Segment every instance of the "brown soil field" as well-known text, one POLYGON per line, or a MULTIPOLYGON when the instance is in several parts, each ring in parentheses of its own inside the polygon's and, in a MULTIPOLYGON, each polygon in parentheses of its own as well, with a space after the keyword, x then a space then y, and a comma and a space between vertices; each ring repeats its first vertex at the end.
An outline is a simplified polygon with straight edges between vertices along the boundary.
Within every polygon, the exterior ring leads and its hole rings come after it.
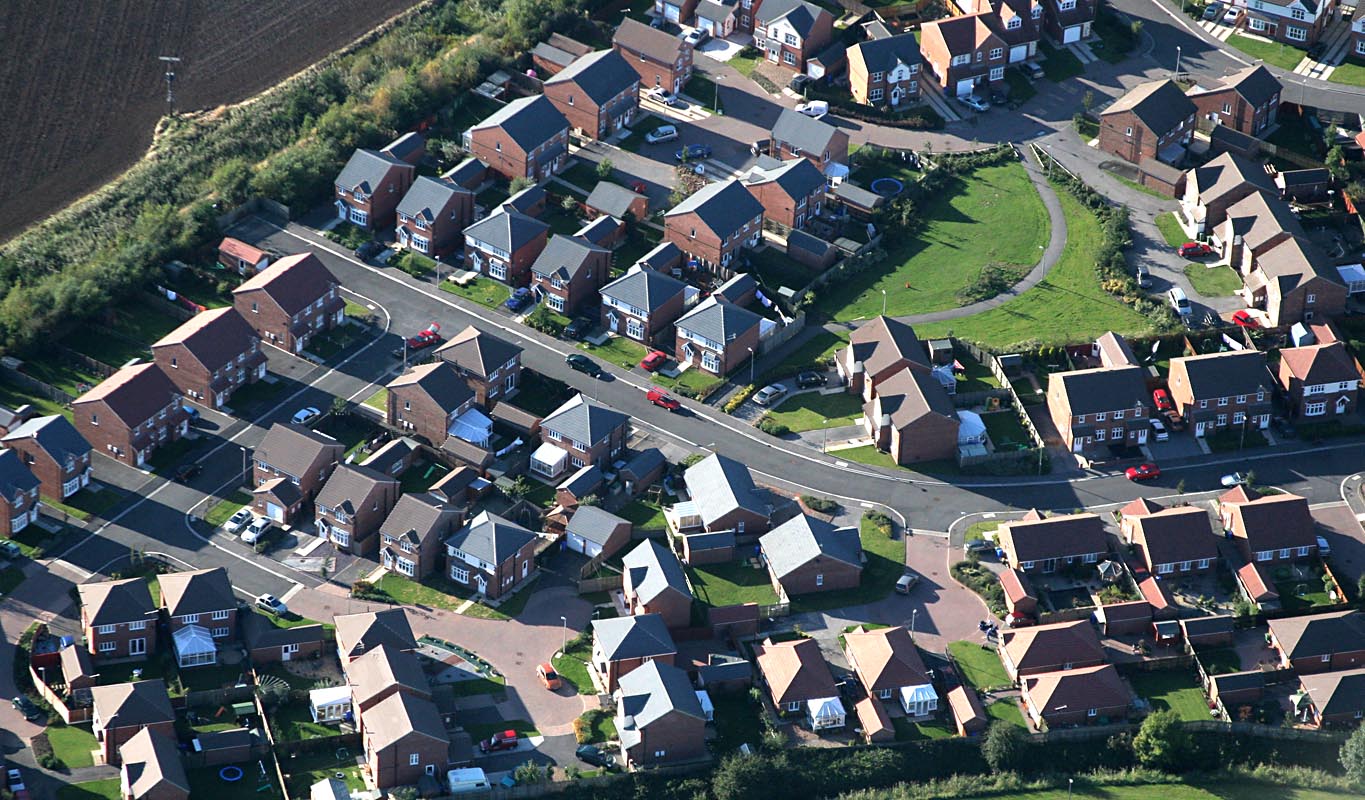
POLYGON ((181 110, 201 109, 241 101, 311 64, 413 4, 415 0, 72 0, 7 0, 0 4, 0 29, 7 46, 0 50, 0 108, 6 109, 0 133, 0 209, 0 242, 111 180, 138 159, 150 145, 156 123, 166 109, 162 55, 182 57, 176 80, 176 106, 181 110))

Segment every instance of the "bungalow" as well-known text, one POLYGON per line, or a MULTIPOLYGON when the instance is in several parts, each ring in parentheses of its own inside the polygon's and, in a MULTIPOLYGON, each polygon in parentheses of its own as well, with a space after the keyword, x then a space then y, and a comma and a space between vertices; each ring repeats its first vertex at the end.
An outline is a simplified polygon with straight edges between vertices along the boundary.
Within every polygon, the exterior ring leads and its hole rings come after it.
POLYGON ((232 237, 225 237, 220 243, 218 249, 218 264, 224 268, 244 276, 248 276, 265 269, 270 264, 270 255, 264 251, 232 237))
POLYGON ((526 286, 530 281, 532 264, 546 247, 550 225, 516 210, 510 203, 505 203, 484 218, 464 229, 466 263, 484 275, 515 287, 526 286))
POLYGON ((1331 672, 1365 667, 1365 611, 1346 610, 1311 616, 1289 617, 1268 620, 1269 642, 1278 653, 1281 669, 1291 669, 1300 674, 1331 672))
POLYGON ((1286 394, 1295 415, 1305 418, 1324 417, 1337 417, 1355 412, 1358 388, 1361 380, 1354 358, 1347 352, 1343 342, 1336 342, 1281 349, 1278 376, 1280 387, 1286 394))
POLYGON ((264 378, 266 371, 266 355, 260 348, 261 338, 234 307, 202 311, 153 344, 151 349, 156 364, 186 397, 216 410, 224 409, 235 390, 264 378))
POLYGON ((528 178, 537 183, 550 177, 563 167, 568 154, 569 121, 545 95, 536 94, 511 101, 501 109, 465 131, 463 135, 464 149, 474 157, 487 164, 490 170, 510 181, 519 178, 528 178))
MULTIPOLYGON (((345 454, 346 446, 325 434, 300 425, 275 423, 253 453, 253 485, 264 488, 267 483, 282 479, 292 485, 303 502, 311 500, 328 479, 345 454)), ((263 505, 258 511, 278 524, 290 524, 293 515, 286 513, 294 505, 263 497, 263 505)))
POLYGON ((336 179, 334 204, 337 218, 369 231, 377 231, 392 226, 395 221, 395 212, 400 200, 412 185, 415 175, 414 166, 386 152, 363 149, 356 149, 336 179))
POLYGON ((596 674, 599 687, 610 693, 616 692, 620 678, 651 661, 673 665, 677 650, 664 619, 658 614, 647 613, 625 617, 592 621, 593 644, 591 665, 596 674))
POLYGON ((682 364, 689 365, 718 376, 724 376, 748 359, 756 358, 765 324, 765 319, 753 311, 718 298, 713 295, 700 303, 676 321, 675 358, 682 364))
POLYGON ((1317 553, 1316 529, 1305 498, 1290 494, 1267 495, 1244 500, 1230 491, 1219 498, 1220 516, 1224 529, 1229 532, 1244 559, 1269 566, 1310 558, 1317 553))
POLYGON ((827 178, 807 160, 800 158, 779 161, 760 155, 759 163, 743 176, 742 181, 745 187, 763 207, 765 219, 788 229, 805 227, 807 223, 820 215, 827 186, 827 178))
POLYGON ((159 610, 153 603, 146 582, 139 578, 79 584, 77 589, 81 615, 81 626, 86 647, 91 655, 100 660, 116 660, 146 657, 149 652, 155 652, 159 610))
POLYGON ((315 524, 320 538, 329 540, 342 551, 359 555, 372 555, 378 552, 378 539, 375 535, 402 493, 399 481, 370 467, 345 464, 335 469, 322 487, 316 498, 315 524))
POLYGON ((579 506, 574 511, 565 531, 568 548, 592 558, 610 558, 630 542, 633 527, 631 522, 595 506, 579 506))
POLYGON ((442 257, 461 250, 463 231, 474 221, 474 193, 450 180, 419 175, 396 208, 397 220, 396 236, 398 244, 430 257, 442 257))
POLYGON ((794 640, 777 642, 768 639, 754 647, 755 658, 760 676, 767 687, 770 700, 779 714, 803 714, 811 729, 816 731, 845 727, 846 713, 828 665, 821 654, 818 642, 807 637, 794 640))
POLYGON ((621 677, 615 697, 616 714, 615 723, 628 768, 640 768, 707 757, 706 730, 707 716, 686 672, 669 664, 651 661, 621 677))
POLYGON ((1021 687, 1024 702, 1034 726, 1052 728, 1064 726, 1101 723, 1106 724, 1126 718, 1132 699, 1131 692, 1112 664, 1105 664, 1062 671, 1029 675, 1022 680, 1021 687))
POLYGON ((1173 80, 1163 79, 1139 84, 1100 113, 1099 148, 1101 152, 1112 154, 1132 163, 1150 159, 1176 165, 1184 158, 1185 148, 1191 141, 1196 125, 1197 107, 1173 80))
POLYGON ((723 277, 733 274, 732 262, 742 248, 758 246, 762 236, 764 208, 738 179, 733 179, 708 184, 664 213, 665 239, 678 247, 701 266, 723 277))
POLYGON ((1135 547, 1139 556, 1152 574, 1167 578, 1207 572, 1216 567, 1218 557, 1217 540, 1213 534, 1207 511, 1203 508, 1185 506, 1161 510, 1155 513, 1139 516, 1124 516, 1121 527, 1125 539, 1135 547))
POLYGON ((953 402, 936 375, 917 370, 906 368, 882 381, 875 389, 875 397, 863 405, 863 425, 878 449, 889 454, 896 463, 903 465, 926 461, 954 459, 957 454, 960 422, 953 402))
POLYGON ((1059 515, 1043 518, 1039 515, 1002 523, 997 530, 998 541, 1005 554, 1005 561, 1011 567, 1026 573, 1034 572, 1051 573, 1072 564, 1096 564, 1108 551, 1102 519, 1097 515, 1090 513, 1059 515))
POLYGON ((475 394, 456 368, 443 359, 414 367, 387 384, 386 409, 387 423, 407 435, 413 435, 431 445, 439 445, 460 430, 456 423, 475 406, 475 394))
POLYGON ((271 268, 252 277, 233 290, 234 307, 264 341, 295 354, 301 354, 313 336, 341 324, 344 319, 345 300, 338 294, 339 282, 313 253, 305 253, 282 258, 271 268))
POLYGON ((155 363, 143 363, 125 366, 72 402, 71 411, 76 430, 99 452, 140 469, 160 446, 177 440, 188 432, 188 416, 179 390, 155 363))
POLYGON ((583 237, 554 235, 531 265, 531 287, 549 309, 562 314, 572 316, 589 303, 600 305, 599 289, 610 279, 612 254, 610 249, 594 244, 583 237))
POLYGON ((604 49, 584 55, 543 83, 544 96, 564 117, 573 131, 590 139, 606 140, 631 124, 639 108, 640 77, 635 68, 616 49, 604 49))
POLYGON ((515 523, 487 511, 483 511, 445 540, 450 579, 493 600, 513 594, 535 573, 535 546, 539 539, 535 533, 515 523))
POLYGON ((1305 675, 1299 679, 1309 704, 1302 712, 1302 720, 1320 728, 1357 726, 1365 715, 1365 668, 1344 671, 1305 675))
POLYGON ((493 408, 499 399, 514 391, 518 385, 522 369, 521 358, 522 348, 470 325, 436 349, 435 356, 455 367, 474 392, 476 403, 486 409, 493 408))
POLYGON ((693 45, 682 38, 627 17, 622 22, 613 36, 613 46, 639 75, 641 86, 649 88, 662 87, 675 94, 681 93, 691 76, 693 67, 693 45))
POLYGON ((176 716, 163 680, 156 679, 92 687, 92 730, 104 763, 115 768, 122 765, 120 750, 140 732, 146 730, 176 740, 175 726, 176 716))
POLYGON ((343 668, 360 656, 381 646, 396 650, 416 650, 417 642, 403 608, 393 608, 380 611, 334 616, 336 645, 343 668))
POLYGON ((380 562, 385 568, 419 581, 439 570, 443 540, 463 522, 464 511, 449 505, 433 494, 402 494, 379 528, 380 540, 380 562))
POLYGON ((624 275, 600 288, 601 306, 600 314, 602 327, 609 333, 615 333, 651 346, 660 341, 667 341, 665 335, 697 295, 697 290, 686 283, 665 273, 636 264, 631 266, 624 275))
POLYGON ((176 738, 151 728, 145 728, 138 731, 119 748, 121 797, 125 800, 189 800, 191 791, 190 784, 182 761, 176 738))
POLYGON ((888 628, 872 630, 860 627, 845 635, 844 651, 849 663, 869 696, 885 700, 896 699, 907 716, 913 719, 924 719, 935 715, 939 706, 939 698, 927 669, 909 632, 902 625, 888 628))
POLYGON ((849 136, 846 130, 799 113, 792 109, 783 109, 769 135, 769 155, 773 158, 784 162, 792 158, 805 158, 824 174, 844 173, 848 162, 849 136))
POLYGON ((893 318, 879 316, 853 330, 849 338, 849 345, 837 351, 835 357, 836 365, 840 378, 850 392, 860 394, 865 402, 873 400, 878 384, 907 369, 929 373, 933 368, 929 361, 924 343, 918 339, 912 327, 893 318))
POLYGON ((856 588, 860 583, 862 571, 862 550, 858 532, 852 528, 838 528, 823 520, 801 514, 774 528, 759 539, 761 557, 769 572, 774 588, 779 595, 792 596, 817 592, 856 588))
POLYGON ((1000 634, 999 656, 1011 680, 1018 682, 1025 676, 1099 665, 1105 663, 1105 656, 1096 631, 1088 620, 1078 620, 1018 629, 1006 630, 1000 634))
POLYGON ((92 446, 64 416, 53 415, 29 419, 10 429, 0 441, 0 445, 17 453, 33 475, 38 478, 40 495, 51 500, 62 501, 89 485, 92 470, 91 459, 92 446))
POLYGON ((673 552, 653 539, 647 539, 628 552, 623 559, 623 594, 626 607, 632 615, 657 614, 669 628, 681 628, 690 625, 693 595, 679 560, 673 552))
POLYGON ((1192 428, 1196 438, 1229 430, 1238 431, 1247 428, 1264 429, 1269 426, 1271 406, 1271 376, 1266 367, 1265 353, 1253 350, 1212 353, 1171 359, 1169 374, 1170 393, 1176 409, 1192 428))

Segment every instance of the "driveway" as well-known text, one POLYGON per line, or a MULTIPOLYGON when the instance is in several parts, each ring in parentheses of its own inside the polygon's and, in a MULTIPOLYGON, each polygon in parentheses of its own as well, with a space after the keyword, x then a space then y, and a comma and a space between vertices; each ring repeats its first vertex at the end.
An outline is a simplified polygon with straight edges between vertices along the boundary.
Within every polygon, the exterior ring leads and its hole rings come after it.
POLYGON ((26 629, 34 622, 48 622, 59 616, 71 603, 70 591, 80 578, 54 563, 47 570, 40 564, 29 562, 25 570, 29 578, 0 603, 0 627, 4 634, 0 643, 0 696, 4 701, 0 706, 0 752, 11 754, 26 747, 29 739, 43 730, 43 726, 30 723, 14 710, 9 700, 19 694, 13 680, 13 664, 15 656, 15 643, 26 629))
POLYGON ((1325 538, 1332 549, 1328 561, 1340 581, 1354 585, 1365 572, 1365 533, 1351 508, 1342 502, 1314 506, 1310 510, 1313 518, 1317 525, 1317 534, 1325 538))

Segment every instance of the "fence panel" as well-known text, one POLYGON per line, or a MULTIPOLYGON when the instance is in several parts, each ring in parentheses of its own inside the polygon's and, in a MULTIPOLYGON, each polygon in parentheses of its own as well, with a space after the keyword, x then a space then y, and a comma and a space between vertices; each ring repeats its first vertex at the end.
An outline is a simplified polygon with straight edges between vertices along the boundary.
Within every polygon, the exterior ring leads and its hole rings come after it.
POLYGON ((64 405, 68 405, 77 398, 74 395, 23 373, 16 369, 0 363, 0 368, 3 372, 5 380, 16 384, 25 391, 41 395, 64 405))
POLYGON ((586 594, 604 591, 610 591, 622 589, 623 583, 623 576, 618 575, 599 578, 578 580, 578 594, 586 594))

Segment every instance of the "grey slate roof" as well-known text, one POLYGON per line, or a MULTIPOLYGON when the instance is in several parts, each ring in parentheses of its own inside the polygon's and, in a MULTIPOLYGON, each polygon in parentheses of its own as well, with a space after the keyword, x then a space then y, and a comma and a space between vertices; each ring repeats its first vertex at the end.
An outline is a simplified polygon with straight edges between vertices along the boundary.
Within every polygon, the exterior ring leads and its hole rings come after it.
POLYGON ((510 205, 518 211, 529 214, 531 209, 545 201, 547 197, 545 189, 538 184, 529 186, 510 196, 502 205, 510 205))
POLYGON ((1225 77, 1221 83, 1225 86, 1231 86, 1251 104, 1257 107, 1267 103, 1281 91, 1282 85, 1263 65, 1257 64, 1232 73, 1225 77))
POLYGON ((603 287, 600 291, 601 296, 613 298, 619 302, 651 313, 679 294, 685 291, 687 284, 663 272, 634 265, 622 276, 603 287))
POLYGON ((681 262, 683 257, 682 250, 675 244, 671 242, 662 242, 639 259, 637 263, 643 266, 659 271, 665 271, 681 262))
POLYGON ((617 218, 623 218, 628 211, 632 203, 642 198, 643 196, 623 186, 607 181, 600 181, 593 189, 585 202, 588 207, 617 218))
POLYGON ((418 545, 433 536, 445 536, 461 518, 461 512, 446 504, 437 496, 427 493, 402 495, 379 528, 380 533, 418 545))
POLYGON ((208 613, 236 608, 237 602, 224 567, 194 571, 163 574, 159 580, 163 604, 170 617, 208 613))
POLYGON ((623 748, 629 748, 639 743, 642 737, 641 730, 673 711, 679 712, 698 719, 704 719, 704 713, 686 672, 675 666, 652 660, 619 678, 618 726, 623 748))
POLYGON ((249 650, 254 649, 282 646, 286 644, 304 644, 324 641, 325 636, 322 624, 305 625, 288 628, 279 628, 263 615, 251 612, 242 615, 243 638, 249 650))
POLYGON ((604 481, 602 471, 596 463, 581 468, 559 485, 557 489, 567 491, 580 499, 600 488, 604 481))
POLYGON ((793 109, 784 109, 772 129, 772 138, 799 148, 804 152, 823 153, 837 129, 833 126, 821 120, 817 120, 797 112, 793 109))
POLYGON ((612 236, 615 232, 624 227, 624 223, 612 216, 603 215, 585 223, 574 235, 582 238, 598 246, 612 236))
POLYGON ((444 412, 450 413, 472 398, 475 394, 466 381, 451 363, 440 360, 417 366, 390 382, 386 387, 391 390, 411 385, 419 386, 444 412))
POLYGON ((738 303, 741 299, 757 290, 759 285, 751 273, 737 273, 716 288, 712 295, 722 300, 726 300, 732 303, 738 303))
POLYGON ((677 649, 661 616, 655 612, 647 614, 592 621, 592 627, 595 638, 607 660, 611 661, 676 654, 677 649))
POLYGON ((540 42, 532 49, 532 55, 537 56, 551 63, 559 65, 561 68, 566 67, 573 62, 574 56, 569 52, 553 46, 546 42, 540 42))
POLYGON ((629 422, 629 416, 615 411, 579 393, 542 420, 542 428, 560 434, 566 438, 591 445, 606 439, 615 429, 629 422))
POLYGON ((727 239, 764 212, 763 207, 736 178, 722 182, 709 184, 688 197, 665 213, 665 218, 694 212, 708 228, 723 240, 727 239))
POLYGON ((805 0, 765 0, 760 9, 761 20, 769 25, 780 19, 786 19, 804 40, 809 34, 821 15, 830 16, 830 12, 805 0))
POLYGON ((594 254, 610 254, 608 250, 577 236, 554 235, 549 240, 546 246, 532 264, 532 273, 547 277, 556 277, 567 283, 588 269, 590 260, 594 254))
POLYGON ((1163 135, 1177 127, 1181 122, 1196 112, 1195 105, 1174 82, 1167 79, 1140 84, 1121 97, 1101 113, 1102 116, 1128 111, 1132 112, 1141 122, 1158 135, 1163 135))
POLYGON ((1049 381, 1060 381, 1068 401, 1068 406, 1072 415, 1089 414, 1104 411, 1133 408, 1140 404, 1147 404, 1148 394, 1142 368, 1137 367, 1102 368, 1056 373, 1049 376, 1049 381))
POLYGON ((396 208, 397 213, 431 222, 435 221, 457 194, 468 194, 469 190, 463 188, 451 182, 426 176, 418 176, 396 208))
POLYGON ((623 473, 630 473, 634 476, 640 476, 648 474, 666 463, 665 457, 658 448, 648 448, 635 454, 621 471, 623 473))
POLYGON ((383 180, 390 169, 397 166, 412 170, 412 166, 388 154, 366 149, 357 149, 350 158, 335 182, 347 190, 361 189, 365 195, 372 194, 383 180))
POLYGON ((814 254, 818 257, 823 257, 834 245, 810 233, 794 228, 788 235, 788 244, 789 252, 792 248, 814 254))
POLYGON ((465 188, 474 189, 482 182, 489 168, 487 164, 476 158, 470 156, 445 173, 440 177, 465 188))
POLYGON ((634 52, 643 54, 661 64, 673 64, 683 52, 692 47, 679 38, 631 18, 625 18, 613 36, 613 42, 634 52))
POLYGON ((566 533, 573 534, 600 545, 605 545, 618 526, 627 521, 620 517, 595 506, 580 506, 574 513, 566 527, 566 533))
POLYGON ((144 620, 158 613, 152 601, 146 582, 140 579, 124 579, 77 585, 77 590, 80 603, 84 610, 90 625, 96 626, 144 620))
POLYGON ((599 106, 604 104, 639 82, 639 74, 615 49, 606 49, 584 55, 544 83, 548 86, 572 82, 599 106))
POLYGON ((677 327, 723 345, 756 326, 760 325, 761 316, 744 308, 711 296, 676 321, 677 327))
POLYGON ((470 325, 450 338, 446 343, 437 348, 436 354, 446 361, 470 373, 485 378, 501 367, 514 359, 522 352, 522 348, 470 325))
POLYGON ((1254 351, 1231 351, 1172 359, 1172 368, 1178 360, 1183 364, 1195 399, 1243 394, 1254 394, 1259 390, 1268 390, 1273 380, 1266 367, 1265 353, 1254 351))
POLYGON ((797 200, 802 200, 825 187, 826 177, 806 158, 794 158, 781 163, 777 166, 765 169, 762 165, 753 167, 743 179, 746 184, 774 182, 790 197, 797 200))
POLYGON ((399 482, 390 476, 369 467, 351 464, 342 464, 335 469, 321 489, 316 499, 316 506, 343 510, 349 516, 354 516, 357 507, 364 506, 368 498, 384 484, 390 484, 397 488, 399 482))
POLYGON ((381 646, 399 650, 416 649, 416 640, 403 608, 391 608, 380 611, 334 616, 338 647, 347 657, 358 655, 381 646))
POLYGON ((890 72, 903 62, 907 66, 920 64, 922 59, 918 42, 912 32, 880 38, 875 38, 860 42, 849 49, 848 54, 849 61, 860 62, 865 65, 868 72, 890 72))
POLYGON ((653 539, 646 539, 624 556, 623 564, 626 583, 643 603, 647 605, 664 593, 671 590, 691 599, 692 595, 680 562, 674 553, 653 539))
POLYGON ((174 720, 175 716, 164 681, 159 678, 134 682, 91 687, 91 692, 96 713, 105 723, 106 729, 144 726, 174 720))
POLYGON ((858 533, 850 528, 838 528, 827 522, 801 514, 782 524, 760 538, 760 547, 772 571, 779 579, 819 557, 824 557, 839 561, 861 568, 861 547, 858 533))
POLYGON ((722 22, 736 13, 733 5, 713 0, 699 0, 695 12, 698 17, 718 23, 722 22))
POLYGON ((684 480, 693 503, 704 524, 708 525, 737 508, 746 509, 765 518, 772 511, 757 491, 748 468, 743 464, 719 453, 714 453, 685 471, 684 480))
POLYGON ((26 495, 39 487, 40 482, 24 462, 16 450, 0 450, 0 494, 12 502, 21 495, 26 495))
POLYGON ((416 131, 410 131, 399 136, 384 147, 381 151, 406 162, 408 157, 419 150, 425 148, 426 142, 424 137, 416 131))
POLYGON ((528 152, 544 144, 558 134, 567 131, 568 125, 567 120, 544 95, 538 94, 514 100, 470 129, 501 128, 511 139, 528 152))
POLYGON ((512 557, 524 546, 537 538, 536 534, 517 524, 499 516, 483 511, 446 540, 447 545, 495 566, 512 557))
POLYGON ((721 531, 712 533, 699 533, 687 535, 685 538, 688 551, 693 552, 703 550, 733 548, 736 544, 736 539, 734 531, 721 531))
POLYGON ((513 253, 523 246, 549 231, 549 225, 517 210, 509 204, 505 203, 482 220, 477 221, 464 230, 466 237, 470 237, 502 249, 509 253, 513 253))

